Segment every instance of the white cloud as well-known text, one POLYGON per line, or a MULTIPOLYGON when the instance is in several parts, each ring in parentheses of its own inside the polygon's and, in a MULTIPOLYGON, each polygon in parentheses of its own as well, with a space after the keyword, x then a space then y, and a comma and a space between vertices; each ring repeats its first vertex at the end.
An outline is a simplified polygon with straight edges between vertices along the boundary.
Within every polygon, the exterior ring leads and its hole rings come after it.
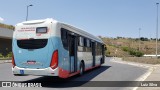
POLYGON ((4 19, 0 17, 0 22, 1 24, 4 20, 4 19))

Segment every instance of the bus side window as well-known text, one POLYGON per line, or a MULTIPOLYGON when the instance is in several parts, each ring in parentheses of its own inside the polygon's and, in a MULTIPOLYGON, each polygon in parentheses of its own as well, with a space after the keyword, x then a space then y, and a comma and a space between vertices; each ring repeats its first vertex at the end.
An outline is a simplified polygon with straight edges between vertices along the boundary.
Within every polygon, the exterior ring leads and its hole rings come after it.
POLYGON ((78 44, 79 47, 80 45, 80 37, 78 35, 77 39, 78 38, 77 40, 78 44))
POLYGON ((87 39, 87 52, 91 52, 91 40, 87 39))
POLYGON ((99 52, 101 56, 102 54, 102 44, 100 42, 99 47, 99 52))
POLYGON ((80 46, 84 46, 84 38, 83 37, 79 37, 79 40, 80 46))
POLYGON ((90 39, 90 46, 89 46, 91 49, 92 45, 92 41, 90 39))
POLYGON ((86 52, 87 50, 87 40, 88 39, 84 38, 84 44, 83 51, 86 52))
POLYGON ((84 47, 88 46, 87 45, 87 41, 85 37, 84 39, 84 47))
POLYGON ((79 52, 83 52, 83 46, 84 42, 83 44, 83 39, 80 35, 78 38, 78 50, 79 52))
POLYGON ((95 52, 96 52, 95 54, 97 57, 98 53, 98 46, 96 41, 95 43, 95 52))
POLYGON ((102 44, 97 42, 95 43, 96 47, 96 55, 102 55, 102 44))
POLYGON ((88 38, 87 41, 87 47, 91 48, 89 47, 91 47, 91 43, 89 42, 91 42, 88 38))
POLYGON ((61 38, 63 45, 63 46, 67 51, 68 49, 68 34, 66 29, 62 28, 61 29, 61 38))

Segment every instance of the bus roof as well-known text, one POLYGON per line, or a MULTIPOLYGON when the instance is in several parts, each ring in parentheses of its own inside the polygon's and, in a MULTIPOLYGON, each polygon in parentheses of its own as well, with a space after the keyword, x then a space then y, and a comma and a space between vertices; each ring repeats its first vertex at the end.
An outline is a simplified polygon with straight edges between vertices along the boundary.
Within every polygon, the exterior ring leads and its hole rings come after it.
POLYGON ((39 24, 46 22, 50 23, 51 22, 58 23, 67 27, 73 30, 69 30, 75 32, 76 32, 76 33, 85 37, 90 38, 93 40, 97 41, 97 42, 101 43, 105 44, 104 43, 100 38, 93 35, 81 29, 75 27, 71 25, 61 22, 58 21, 51 18, 46 18, 48 19, 35 20, 25 21, 21 23, 18 23, 17 26, 22 25, 26 25, 39 24))

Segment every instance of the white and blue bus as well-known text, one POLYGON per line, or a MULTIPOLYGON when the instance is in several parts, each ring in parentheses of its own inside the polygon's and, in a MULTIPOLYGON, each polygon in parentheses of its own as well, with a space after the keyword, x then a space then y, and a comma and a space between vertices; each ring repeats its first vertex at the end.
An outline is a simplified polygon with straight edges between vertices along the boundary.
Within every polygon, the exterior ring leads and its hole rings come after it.
POLYGON ((13 40, 12 45, 13 49, 12 66, 13 64, 12 70, 14 75, 30 75, 51 76, 57 76, 61 78, 67 78, 74 75, 79 74, 83 74, 85 70, 86 71, 94 68, 100 66, 104 63, 105 59, 105 54, 104 56, 105 49, 105 45, 102 40, 82 30, 67 24, 59 22, 55 20, 51 19, 46 19, 42 20, 35 20, 27 21, 20 23, 19 23, 15 26, 15 30, 13 36, 13 40))

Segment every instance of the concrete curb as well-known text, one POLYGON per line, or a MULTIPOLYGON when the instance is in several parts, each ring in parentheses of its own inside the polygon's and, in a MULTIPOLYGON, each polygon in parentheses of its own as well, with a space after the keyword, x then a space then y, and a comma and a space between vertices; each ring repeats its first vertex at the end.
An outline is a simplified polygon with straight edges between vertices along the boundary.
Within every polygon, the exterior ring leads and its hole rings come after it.
POLYGON ((13 61, 11 60, 0 60, 0 64, 7 63, 11 63, 13 61))
POLYGON ((127 64, 139 67, 148 68, 152 67, 154 65, 150 64, 146 64, 134 62, 124 61, 123 62, 122 58, 118 58, 116 57, 115 59, 115 57, 110 60, 113 62, 122 63, 123 64, 127 64))

